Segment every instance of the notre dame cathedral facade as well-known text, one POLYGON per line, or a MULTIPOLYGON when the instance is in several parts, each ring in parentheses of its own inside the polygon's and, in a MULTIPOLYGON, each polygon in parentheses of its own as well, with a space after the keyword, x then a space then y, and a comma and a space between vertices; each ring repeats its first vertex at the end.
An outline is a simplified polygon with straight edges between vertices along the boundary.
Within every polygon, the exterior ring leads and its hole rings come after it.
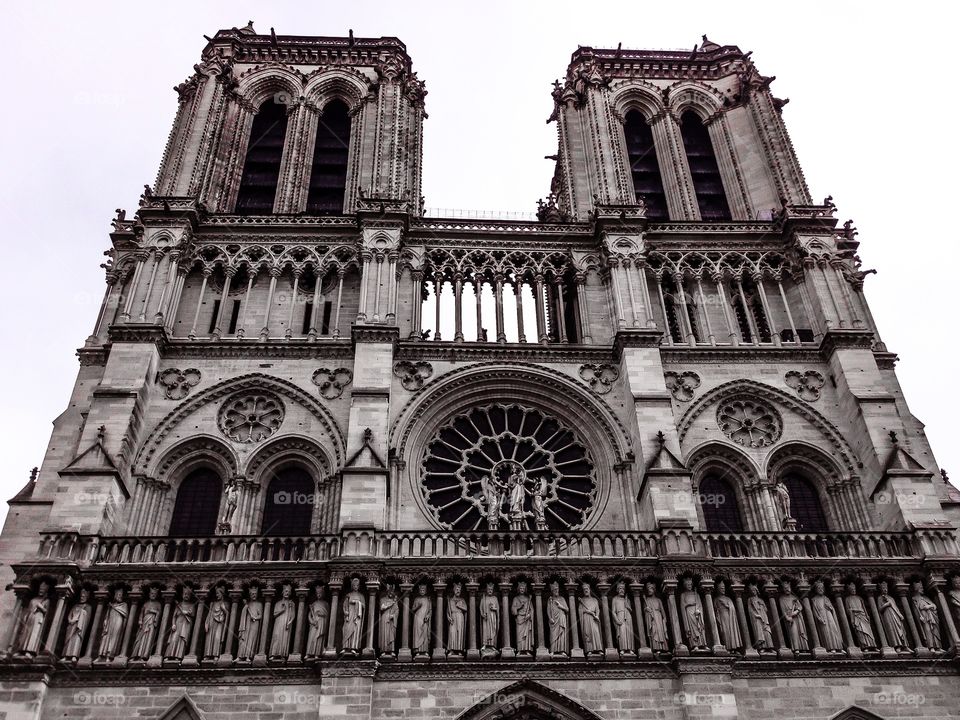
POLYGON ((559 144, 551 190, 530 220, 432 217, 422 209, 421 174, 425 89, 402 42, 394 38, 276 36, 247 28, 218 31, 184 83, 159 172, 132 217, 118 210, 107 255, 105 294, 66 410, 56 420, 43 464, 11 502, 0 545, 5 581, 0 629, 0 719, 196 720, 350 718, 414 720, 949 717, 959 702, 960 551, 956 535, 960 499, 942 477, 919 421, 911 414, 865 298, 855 228, 838 222, 832 202, 812 200, 769 83, 745 52, 705 40, 693 52, 579 48, 551 94, 559 144))

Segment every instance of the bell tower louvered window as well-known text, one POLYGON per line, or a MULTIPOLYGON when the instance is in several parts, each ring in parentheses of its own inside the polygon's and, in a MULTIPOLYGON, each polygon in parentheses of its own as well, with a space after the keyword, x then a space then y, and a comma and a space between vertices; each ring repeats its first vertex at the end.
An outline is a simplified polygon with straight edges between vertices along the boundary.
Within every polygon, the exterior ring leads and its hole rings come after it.
POLYGON ((708 130, 696 113, 687 110, 681 117, 680 128, 700 212, 702 219, 707 221, 726 220, 732 218, 724 191, 721 176, 708 130))
POLYGON ((237 214, 260 215, 272 213, 276 196, 287 126, 286 106, 268 99, 254 117, 236 205, 237 214))
POLYGON ((668 218, 667 203, 651 128, 640 112, 634 110, 627 113, 624 129, 629 163, 635 194, 638 199, 642 198, 646 205, 648 218, 664 220, 668 218))
POLYGON ((350 119, 346 105, 341 100, 334 100, 325 106, 318 120, 306 209, 309 214, 318 215, 339 215, 343 213, 344 198, 347 174, 348 155, 350 135, 350 119))

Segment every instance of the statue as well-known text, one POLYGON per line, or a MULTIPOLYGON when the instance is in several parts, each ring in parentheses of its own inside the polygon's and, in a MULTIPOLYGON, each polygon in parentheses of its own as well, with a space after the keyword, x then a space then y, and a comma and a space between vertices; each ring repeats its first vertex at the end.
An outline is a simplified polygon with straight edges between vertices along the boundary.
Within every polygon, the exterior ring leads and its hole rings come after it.
POLYGON ((569 608, 566 601, 560 594, 559 584, 555 581, 550 584, 550 595, 547 601, 547 614, 550 630, 550 651, 555 655, 567 655, 569 649, 568 620, 569 608))
POLYGON ((167 641, 164 658, 181 660, 189 649, 191 631, 196 612, 196 606, 192 588, 185 586, 182 592, 181 600, 176 603, 170 628, 168 632, 167 641))
POLYGON ((540 479, 537 491, 533 494, 532 501, 532 508, 536 529, 540 531, 544 531, 548 529, 545 514, 545 505, 548 489, 547 478, 544 477, 540 479))
POLYGON ((395 655, 395 646, 398 620, 400 608, 394 583, 386 583, 384 594, 380 597, 379 608, 380 613, 379 620, 379 644, 381 654, 389 656, 395 655))
POLYGON ((351 590, 344 599, 343 604, 342 646, 343 652, 354 654, 358 652, 362 641, 363 619, 365 608, 365 601, 360 589, 360 579, 354 576, 351 580, 351 590))
POLYGON ((799 599, 794 594, 789 580, 784 580, 781 584, 782 593, 779 601, 781 613, 785 626, 789 646, 795 653, 809 650, 802 605, 799 599))
POLYGON ((322 656, 329 621, 330 609, 329 604, 323 597, 323 592, 318 586, 315 590, 315 599, 308 608, 307 621, 309 626, 306 646, 304 654, 306 658, 316 658, 322 656))
POLYGON ((656 593, 656 586, 648 581, 645 585, 644 615, 651 648, 654 653, 669 652, 669 643, 664 608, 661 600, 656 593))
POLYGON ((495 653, 499 645, 498 640, 500 625, 500 608, 498 599, 495 593, 494 583, 488 582, 485 586, 484 593, 480 599, 481 637, 482 650, 486 653, 495 653))
POLYGON ((775 499, 777 509, 780 516, 782 527, 786 529, 789 521, 792 520, 791 513, 791 500, 788 488, 779 478, 774 485, 775 499))
POLYGON ((159 600, 160 594, 159 587, 151 586, 148 590, 148 598, 144 603, 141 609, 138 628, 130 655, 131 659, 138 660, 145 660, 151 657, 157 633, 161 620, 162 606, 159 600))
POLYGON ((520 579, 517 583, 517 592, 511 603, 511 614, 514 618, 516 633, 516 650, 518 655, 522 654, 527 655, 532 654, 534 650, 533 619, 533 608, 530 598, 527 593, 527 582, 520 579))
POLYGON ((281 591, 281 596, 273 606, 273 624, 271 640, 269 651, 269 657, 275 659, 286 659, 290 652, 290 644, 296 613, 296 606, 292 598, 292 587, 288 584, 284 584, 281 591))
POLYGON ((878 609, 885 634, 890 646, 899 651, 909 651, 904 625, 904 617, 897 606, 894 598, 888 594, 888 583, 882 580, 878 586, 879 594, 877 600, 878 609))
POLYGON ((83 588, 80 592, 79 600, 70 611, 67 620, 67 626, 62 654, 65 659, 75 660, 81 655, 83 640, 90 621, 91 610, 89 590, 83 588))
POLYGON ((759 594, 759 587, 752 583, 749 587, 748 610, 748 619, 753 631, 754 641, 753 647, 761 652, 774 650, 774 643, 766 604, 759 594))
POLYGON ((621 653, 631 653, 635 652, 633 612, 626 594, 626 586, 624 581, 617 581, 615 588, 615 594, 611 601, 611 616, 617 647, 621 653))
POLYGON ((683 581, 683 591, 680 595, 680 609, 683 619, 687 642, 690 650, 699 649, 706 649, 707 645, 704 624, 702 603, 699 594, 693 587, 693 579, 687 576, 683 581))
POLYGON ((946 594, 947 603, 953 617, 955 626, 960 627, 960 575, 954 575, 950 581, 950 589, 946 594))
POLYGON ((226 628, 229 612, 229 608, 226 598, 226 590, 221 584, 214 588, 214 599, 211 603, 204 624, 205 633, 204 657, 208 659, 219 657, 223 650, 226 628))
POLYGON ((920 622, 920 627, 925 646, 936 652, 943 652, 938 611, 935 603, 923 594, 923 584, 915 581, 912 586, 913 591, 912 603, 920 622))
POLYGON ((121 654, 121 647, 124 625, 129 611, 123 588, 117 588, 114 592, 114 598, 108 605, 100 639, 98 657, 112 661, 116 656, 121 654))
POLYGON ((843 641, 835 609, 830 599, 825 593, 824 583, 818 580, 814 584, 814 594, 810 601, 811 611, 819 634, 821 646, 831 652, 843 652, 843 641))
POLYGON ((232 479, 227 485, 224 491, 224 508, 222 518, 220 524, 220 528, 223 533, 228 533, 232 531, 232 522, 238 505, 239 497, 239 493, 236 480, 232 479))
POLYGON ((603 652, 603 645, 601 633, 599 601, 593 596, 591 587, 588 582, 583 582, 581 586, 582 595, 579 604, 579 617, 583 638, 584 652, 589 655, 603 652))
POLYGON ((525 484, 525 475, 519 465, 513 464, 513 470, 508 478, 509 506, 509 522, 510 530, 518 531, 524 529, 524 518, 526 514, 523 506, 527 491, 525 484))
POLYGON ((237 660, 247 660, 256 655, 259 649, 259 640, 264 608, 262 602, 259 598, 259 588, 253 584, 248 590, 248 598, 242 609, 238 637, 237 660))
POLYGON ((462 583, 454 583, 452 590, 452 595, 448 598, 447 607, 448 635, 448 654, 462 655, 464 651, 465 621, 467 610, 467 604, 462 595, 462 583))
POLYGON ((412 604, 413 623, 412 628, 412 650, 414 655, 428 655, 430 650, 430 638, 431 632, 430 625, 432 618, 432 605, 426 584, 422 583, 417 586, 417 595, 412 604))
POLYGON ((481 480, 482 494, 481 498, 480 509, 487 521, 487 529, 491 531, 495 531, 499 529, 500 518, 502 514, 501 509, 503 498, 503 488, 496 478, 489 476, 483 476, 481 480))
POLYGON ((42 633, 50 603, 48 595, 50 586, 45 582, 41 582, 38 587, 37 595, 31 599, 21 620, 19 648, 21 653, 28 655, 35 655, 39 652, 42 641, 42 633))
POLYGON ((866 650, 876 650, 877 644, 867 610, 863 600, 857 593, 857 585, 851 581, 847 586, 847 596, 845 600, 845 606, 849 617, 850 625, 859 648, 866 650))
POLYGON ((741 650, 744 646, 737 619, 736 608, 734 602, 726 593, 726 583, 721 579, 716 586, 716 593, 713 600, 718 630, 722 644, 727 650, 734 651, 741 650))

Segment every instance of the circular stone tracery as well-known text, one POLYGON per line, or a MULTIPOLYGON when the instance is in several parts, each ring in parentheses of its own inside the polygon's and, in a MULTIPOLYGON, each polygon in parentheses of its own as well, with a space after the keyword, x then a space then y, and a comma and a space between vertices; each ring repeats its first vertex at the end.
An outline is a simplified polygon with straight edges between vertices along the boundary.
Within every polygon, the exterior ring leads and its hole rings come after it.
POLYGON ((735 442, 747 447, 758 448, 771 445, 779 439, 782 433, 782 421, 776 410, 768 404, 758 400, 747 398, 735 398, 721 403, 717 410, 717 423, 722 432, 735 442))
POLYGON ((246 443, 260 442, 272 436, 279 428, 284 418, 285 412, 282 401, 273 394, 263 392, 238 394, 227 399, 222 405, 218 415, 218 424, 224 435, 237 442, 246 443))
POLYGON ((519 525, 523 529, 537 529, 538 495, 543 498, 542 523, 549 529, 560 530, 582 527, 593 508, 597 489, 594 466, 587 450, 574 432, 544 412, 514 404, 492 404, 458 415, 439 429, 427 446, 423 462, 422 489, 427 504, 440 524, 453 530, 478 530, 488 528, 487 510, 489 489, 498 484, 501 499, 498 526, 502 529, 519 525), (522 496, 522 519, 516 511, 511 519, 511 476, 519 480, 524 492, 515 492, 514 497, 522 496))

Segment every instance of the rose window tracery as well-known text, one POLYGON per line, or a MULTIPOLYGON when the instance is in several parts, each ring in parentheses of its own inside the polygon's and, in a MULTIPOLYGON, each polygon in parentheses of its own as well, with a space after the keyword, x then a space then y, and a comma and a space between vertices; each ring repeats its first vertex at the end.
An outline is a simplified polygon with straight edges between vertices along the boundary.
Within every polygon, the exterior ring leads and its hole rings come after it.
POLYGON ((782 435, 782 420, 776 410, 768 404, 751 398, 737 398, 721 403, 717 411, 717 422, 721 431, 733 441, 746 447, 757 448, 773 445, 782 435))
POLYGON ((218 424, 224 435, 237 442, 246 443, 254 443, 267 439, 279 429, 285 414, 284 406, 280 399, 268 392, 236 394, 224 402, 218 414, 218 424))
POLYGON ((422 489, 427 504, 440 524, 454 530, 512 529, 517 530, 561 530, 582 527, 593 508, 597 489, 594 466, 588 451, 575 432, 543 411, 514 404, 496 404, 472 409, 455 417, 442 427, 428 444, 423 462, 422 489))

